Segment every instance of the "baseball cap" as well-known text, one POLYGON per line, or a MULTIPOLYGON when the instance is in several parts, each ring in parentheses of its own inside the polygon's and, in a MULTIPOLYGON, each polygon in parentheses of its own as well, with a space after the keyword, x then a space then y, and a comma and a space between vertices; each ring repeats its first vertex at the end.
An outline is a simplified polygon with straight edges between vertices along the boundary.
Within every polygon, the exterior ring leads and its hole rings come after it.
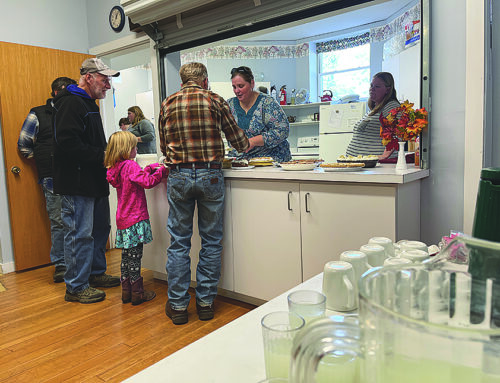
POLYGON ((105 76, 109 76, 116 77, 120 75, 120 72, 111 69, 106 65, 105 65, 101 59, 97 58, 92 58, 84 60, 80 69, 80 74, 83 75, 89 73, 97 73, 101 74, 105 76))

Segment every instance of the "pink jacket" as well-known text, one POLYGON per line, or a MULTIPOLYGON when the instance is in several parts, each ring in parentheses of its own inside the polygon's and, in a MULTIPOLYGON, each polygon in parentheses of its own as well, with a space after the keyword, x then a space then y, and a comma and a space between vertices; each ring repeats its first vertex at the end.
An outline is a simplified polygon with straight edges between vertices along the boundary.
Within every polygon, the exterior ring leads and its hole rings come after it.
POLYGON ((118 204, 116 215, 116 220, 117 228, 121 230, 125 229, 141 221, 149 218, 146 197, 144 189, 149 189, 159 184, 164 176, 168 175, 168 168, 161 166, 157 163, 146 166, 144 170, 135 162, 131 160, 125 160, 115 164, 113 167, 107 170, 107 180, 117 190, 118 204))

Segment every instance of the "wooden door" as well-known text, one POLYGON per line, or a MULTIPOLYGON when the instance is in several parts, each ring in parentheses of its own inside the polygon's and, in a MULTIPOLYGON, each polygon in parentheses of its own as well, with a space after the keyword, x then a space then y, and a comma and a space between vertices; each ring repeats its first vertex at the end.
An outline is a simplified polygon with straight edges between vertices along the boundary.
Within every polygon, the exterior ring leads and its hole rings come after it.
POLYGON ((0 42, 0 113, 3 142, 3 148, 10 215, 10 220, 15 263, 17 271, 50 263, 50 226, 45 207, 45 200, 40 187, 37 183, 37 173, 33 160, 27 160, 17 151, 17 142, 22 125, 29 111, 33 107, 45 104, 51 93, 51 83, 56 77, 66 76, 78 81, 80 64, 90 55, 32 46, 0 42), (21 171, 15 175, 11 170, 16 165, 21 171))

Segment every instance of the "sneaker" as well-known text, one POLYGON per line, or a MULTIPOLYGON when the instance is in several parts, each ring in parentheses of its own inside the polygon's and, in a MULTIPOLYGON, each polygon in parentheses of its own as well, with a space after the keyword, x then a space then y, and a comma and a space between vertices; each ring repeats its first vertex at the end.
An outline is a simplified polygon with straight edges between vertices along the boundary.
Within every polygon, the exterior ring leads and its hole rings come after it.
POLYGON ((214 312, 213 303, 207 306, 202 306, 197 303, 196 302, 196 306, 199 319, 203 321, 210 320, 214 318, 214 312))
POLYGON ((188 322, 188 316, 187 309, 181 310, 177 310, 173 309, 168 300, 167 300, 165 308, 165 312, 168 317, 172 320, 173 324, 178 325, 180 325, 184 324, 188 322))
POLYGON ((64 275, 66 271, 66 267, 63 265, 58 265, 60 266, 55 266, 55 270, 53 275, 53 279, 54 283, 59 283, 64 282, 64 275))
POLYGON ((65 300, 69 302, 90 303, 95 303, 104 300, 106 294, 102 291, 89 286, 85 289, 81 291, 75 293, 71 293, 66 289, 65 300))
POLYGON ((92 287, 102 287, 104 288, 120 286, 121 284, 120 278, 118 277, 111 276, 104 273, 103 274, 95 275, 90 275, 89 280, 89 285, 92 287))

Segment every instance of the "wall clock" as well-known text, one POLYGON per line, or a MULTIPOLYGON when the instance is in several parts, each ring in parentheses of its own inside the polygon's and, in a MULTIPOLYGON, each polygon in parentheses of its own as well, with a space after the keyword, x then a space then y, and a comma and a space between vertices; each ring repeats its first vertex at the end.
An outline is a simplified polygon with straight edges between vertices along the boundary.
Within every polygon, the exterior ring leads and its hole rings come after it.
POLYGON ((109 14, 109 22, 112 29, 116 32, 120 32, 123 28, 125 24, 125 14, 123 8, 119 6, 114 6, 111 10, 109 14))

